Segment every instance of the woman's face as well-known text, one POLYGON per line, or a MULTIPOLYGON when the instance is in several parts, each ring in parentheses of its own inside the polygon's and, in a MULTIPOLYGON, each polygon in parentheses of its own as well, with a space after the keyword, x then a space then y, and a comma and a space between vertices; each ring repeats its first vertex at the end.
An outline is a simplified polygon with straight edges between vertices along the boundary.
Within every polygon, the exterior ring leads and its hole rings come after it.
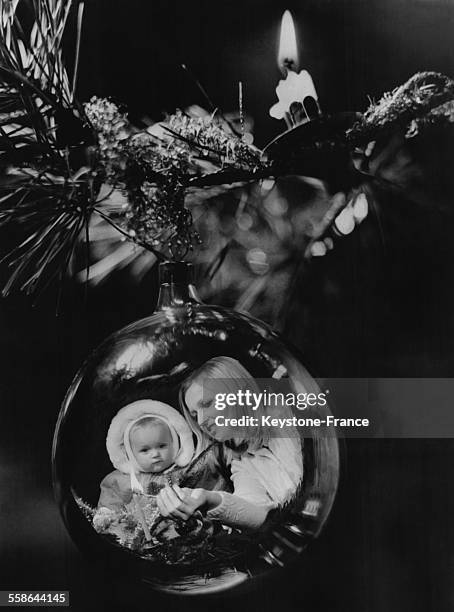
POLYGON ((211 438, 220 441, 228 438, 227 433, 227 427, 216 426, 215 419, 222 413, 215 408, 215 395, 220 391, 215 388, 215 384, 202 384, 196 380, 190 384, 186 391, 184 399, 190 415, 193 420, 197 422, 201 430, 211 438))

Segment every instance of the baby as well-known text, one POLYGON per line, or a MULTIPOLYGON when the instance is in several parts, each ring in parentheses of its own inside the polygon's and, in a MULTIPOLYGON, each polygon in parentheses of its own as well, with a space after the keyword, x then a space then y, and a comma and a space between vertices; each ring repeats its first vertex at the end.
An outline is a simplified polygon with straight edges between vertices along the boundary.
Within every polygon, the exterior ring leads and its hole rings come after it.
POLYGON ((129 436, 130 445, 133 457, 141 472, 155 474, 166 470, 173 465, 176 454, 175 444, 169 426, 164 422, 154 417, 144 417, 133 425, 130 431, 129 436))
POLYGON ((153 400, 141 400, 123 407, 112 420, 106 439, 106 445, 109 456, 115 469, 102 480, 100 487, 100 495, 93 524, 97 531, 114 533, 122 541, 122 527, 118 525, 117 518, 125 513, 138 516, 143 523, 143 513, 149 523, 157 511, 154 497, 164 487, 181 473, 190 462, 194 453, 192 434, 184 418, 169 405, 153 400))

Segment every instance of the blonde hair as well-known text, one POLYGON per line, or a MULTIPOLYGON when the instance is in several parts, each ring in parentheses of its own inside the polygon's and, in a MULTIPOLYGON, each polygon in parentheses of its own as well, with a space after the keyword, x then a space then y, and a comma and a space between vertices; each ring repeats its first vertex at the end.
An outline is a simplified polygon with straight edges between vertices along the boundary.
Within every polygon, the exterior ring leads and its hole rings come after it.
MULTIPOLYGON (((226 394, 249 390, 253 393, 259 394, 260 390, 255 380, 239 361, 233 358, 225 356, 219 356, 209 360, 192 373, 183 383, 180 390, 180 402, 186 420, 197 437, 198 445, 203 444, 203 434, 199 427, 190 414, 185 401, 185 396, 190 386, 196 382, 204 384, 207 379, 218 379, 226 394)), ((245 447, 249 450, 255 450, 267 444, 269 439, 267 430, 261 426, 260 422, 254 429, 255 434, 254 438, 245 435, 231 439, 230 443, 236 448, 245 447)), ((229 417, 238 418, 245 415, 244 407, 235 405, 229 407, 229 417)))

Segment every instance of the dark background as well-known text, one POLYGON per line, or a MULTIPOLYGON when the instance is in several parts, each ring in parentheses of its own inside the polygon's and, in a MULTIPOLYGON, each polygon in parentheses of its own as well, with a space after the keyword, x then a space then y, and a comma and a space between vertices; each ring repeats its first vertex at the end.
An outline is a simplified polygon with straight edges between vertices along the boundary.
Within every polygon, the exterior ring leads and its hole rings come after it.
MULTIPOLYGON (((279 74, 276 64, 278 30, 283 9, 291 9, 298 27, 301 66, 311 70, 324 110, 365 110, 369 99, 401 83, 418 70, 432 69, 454 76, 452 33, 454 29, 454 3, 426 0, 265 2, 257 0, 208 2, 105 0, 86 3, 78 97, 109 95, 128 106, 135 121, 145 114, 156 120, 165 112, 194 103, 207 106, 193 82, 179 66, 183 61, 201 81, 213 100, 226 111, 236 110, 238 81, 243 81, 246 112, 254 117, 256 142, 260 147, 284 128, 268 116, 279 74)), ((1 359, 0 414, 0 588, 5 589, 70 589, 74 609, 164 605, 161 596, 137 591, 125 593, 111 577, 102 574, 79 555, 66 534, 52 496, 50 461, 53 429, 65 390, 84 357, 109 333, 152 311, 156 298, 155 271, 137 285, 120 273, 100 288, 89 290, 67 283, 58 302, 57 290, 35 299, 16 295, 0 302, 1 359)), ((165 605, 200 610, 209 606, 322 611, 453 610, 454 543, 453 510, 454 445, 451 440, 351 440, 346 444, 340 491, 326 530, 297 566, 247 594, 210 604, 195 600, 165 601, 165 605)), ((373 218, 322 260, 314 261, 295 291, 285 332, 326 376, 451 376, 453 363, 453 285, 452 218, 436 206, 421 210, 404 199, 382 194, 376 198, 381 212, 381 232, 373 218)))

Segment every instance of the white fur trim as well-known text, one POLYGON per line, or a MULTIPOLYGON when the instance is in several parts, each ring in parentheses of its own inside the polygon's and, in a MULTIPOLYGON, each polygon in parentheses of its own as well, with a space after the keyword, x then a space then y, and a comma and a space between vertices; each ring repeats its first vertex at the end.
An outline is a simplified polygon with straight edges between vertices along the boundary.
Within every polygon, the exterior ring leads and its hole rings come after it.
POLYGON ((109 457, 114 467, 124 473, 130 474, 131 467, 124 444, 124 432, 130 423, 139 419, 144 416, 154 416, 163 420, 177 434, 179 442, 179 449, 175 458, 174 463, 179 466, 186 466, 194 456, 194 446, 192 433, 185 419, 172 407, 162 402, 147 399, 136 401, 121 408, 112 420, 106 438, 106 446, 109 457))

